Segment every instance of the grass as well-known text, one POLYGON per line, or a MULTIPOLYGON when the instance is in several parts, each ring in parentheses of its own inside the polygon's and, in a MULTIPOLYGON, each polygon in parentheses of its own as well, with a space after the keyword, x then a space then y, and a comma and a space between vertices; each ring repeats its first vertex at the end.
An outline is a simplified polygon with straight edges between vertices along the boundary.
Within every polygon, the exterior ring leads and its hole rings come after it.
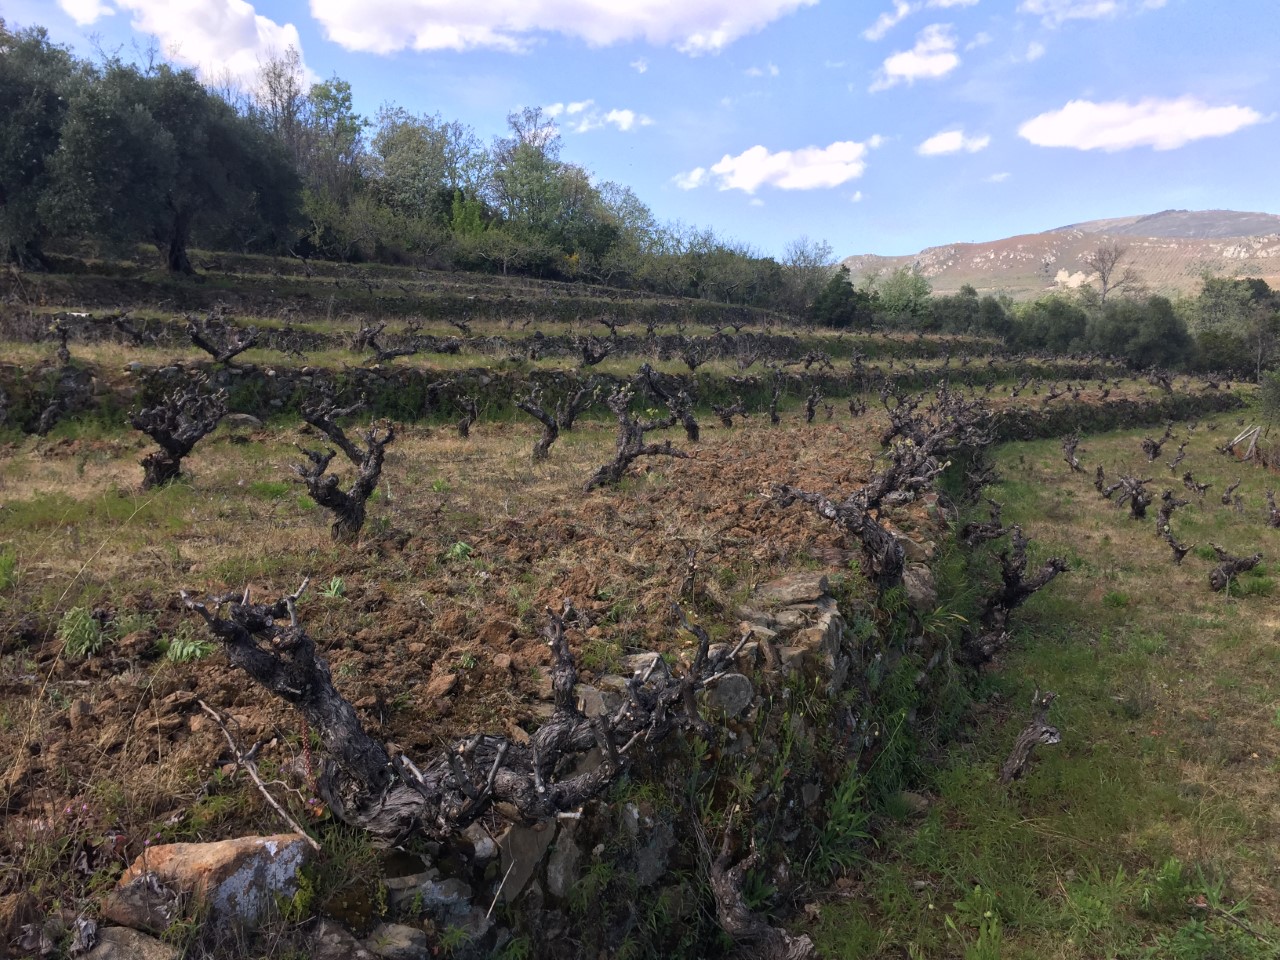
MULTIPOLYGON (((1132 522, 1055 459, 1056 442, 1008 446, 998 459, 1007 481, 989 492, 1005 504, 1005 521, 1021 523, 1033 538, 1032 556, 1076 555, 1072 568, 1022 610, 1017 642, 996 671, 984 677, 969 731, 917 785, 933 802, 923 821, 896 820, 882 836, 880 854, 856 874, 854 900, 826 905, 814 932, 828 956, 844 958, 934 957, 1259 959, 1276 955, 1280 939, 1280 903, 1273 880, 1280 868, 1280 840, 1269 826, 1280 798, 1280 729, 1275 691, 1280 685, 1280 625, 1267 608, 1270 575, 1242 576, 1230 599, 1210 591, 1207 578, 1213 551, 1198 550, 1177 568, 1149 522, 1132 522), (1049 719, 1063 731, 1061 745, 1041 748, 1028 778, 1005 788, 995 770, 1027 716, 1026 704, 1035 687, 1060 694, 1049 719)), ((1186 464, 1199 479, 1245 478, 1239 493, 1259 509, 1242 517, 1210 497, 1175 513, 1172 526, 1179 539, 1212 540, 1235 552, 1280 556, 1280 535, 1261 521, 1268 472, 1227 462, 1212 450, 1217 434, 1193 433, 1186 464)), ((1110 475, 1128 464, 1140 469, 1139 430, 1087 438, 1086 466, 1102 461, 1110 475)), ((1156 490, 1175 486, 1154 469, 1156 490)))

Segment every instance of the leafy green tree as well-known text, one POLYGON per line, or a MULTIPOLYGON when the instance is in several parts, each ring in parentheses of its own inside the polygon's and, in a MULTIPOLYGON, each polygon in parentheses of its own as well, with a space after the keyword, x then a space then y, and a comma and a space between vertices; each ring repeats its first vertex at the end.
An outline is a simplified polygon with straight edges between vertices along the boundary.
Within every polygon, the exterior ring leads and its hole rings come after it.
POLYGON ((876 296, 872 292, 855 288, 851 281, 849 268, 842 263, 812 304, 810 315, 815 322, 838 329, 867 329, 873 324, 877 312, 876 296))
POLYGON ((781 264, 784 271, 786 308, 795 316, 805 316, 819 295, 823 292, 835 269, 835 260, 832 248, 827 241, 814 241, 805 235, 786 244, 781 264))
POLYGON ((1199 295, 1190 307, 1191 324, 1204 349, 1203 363, 1208 367, 1219 369, 1247 369, 1259 383, 1264 370, 1274 361, 1280 339, 1280 295, 1263 280, 1255 278, 1233 279, 1206 275, 1199 295))
POLYGON ((1084 342, 1088 318, 1084 310, 1067 298, 1057 295, 1051 295, 1022 306, 1012 333, 1012 341, 1019 349, 1042 350, 1064 354, 1080 348, 1084 342))
POLYGON ((369 165, 372 185, 381 199, 400 212, 444 222, 452 221, 454 199, 459 193, 465 198, 477 198, 488 186, 491 164, 489 153, 470 127, 455 121, 447 122, 438 115, 415 117, 401 107, 387 106, 379 113, 376 132, 372 138, 369 165))
POLYGON ((43 264, 42 243, 49 237, 49 227, 40 209, 52 184, 51 166, 69 103, 87 80, 88 69, 66 49, 51 43, 42 27, 10 32, 0 19, 0 258, 28 266, 43 264))
POLYGON ((1184 322, 1175 312, 1170 301, 1165 297, 1153 296, 1145 300, 1113 299, 1107 302, 1101 315, 1090 319, 1086 337, 1092 348, 1124 358, 1135 367, 1157 366, 1167 368, 1185 368, 1194 356, 1195 344, 1184 322))
POLYGON ((885 321, 893 325, 917 329, 926 327, 930 318, 929 300, 932 290, 929 281, 915 267, 901 266, 886 276, 876 277, 873 288, 878 295, 879 310, 885 321))
POLYGON ((297 197, 297 179, 286 157, 259 128, 201 86, 192 74, 163 64, 147 71, 113 60, 69 105, 54 166, 56 182, 52 207, 63 226, 85 228, 116 242, 154 242, 170 272, 193 273, 187 250, 197 228, 213 232, 237 218, 251 217, 265 232, 281 235, 287 230, 297 197))

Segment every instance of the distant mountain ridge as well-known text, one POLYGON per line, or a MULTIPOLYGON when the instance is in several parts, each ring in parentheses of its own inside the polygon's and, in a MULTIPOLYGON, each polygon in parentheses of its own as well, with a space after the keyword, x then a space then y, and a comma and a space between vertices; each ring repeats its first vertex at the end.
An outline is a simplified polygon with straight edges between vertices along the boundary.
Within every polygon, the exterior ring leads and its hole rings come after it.
POLYGON ((1240 277, 1260 277, 1280 286, 1280 215, 1259 212, 1166 210, 1155 214, 1087 221, 1033 234, 980 243, 961 243, 929 248, 913 255, 890 257, 867 255, 847 257, 843 262, 855 277, 875 271, 888 272, 903 266, 914 267, 927 277, 937 293, 954 293, 967 283, 981 292, 1005 293, 1022 300, 1058 290, 1073 289, 1091 281, 1082 258, 1110 238, 1129 248, 1126 263, 1136 269, 1152 292, 1173 295, 1198 291, 1203 273, 1240 277))

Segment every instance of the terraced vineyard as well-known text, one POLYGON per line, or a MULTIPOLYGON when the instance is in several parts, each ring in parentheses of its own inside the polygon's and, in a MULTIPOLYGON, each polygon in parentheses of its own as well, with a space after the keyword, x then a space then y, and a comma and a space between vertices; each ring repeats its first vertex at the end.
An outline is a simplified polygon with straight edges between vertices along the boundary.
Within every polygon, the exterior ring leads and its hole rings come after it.
MULTIPOLYGON (((334 919, 375 947, 395 934, 448 956, 806 956, 810 932, 833 955, 901 955, 892 936, 858 953, 830 932, 829 896, 871 881, 872 837, 968 717, 984 724, 993 668, 1018 649, 1023 600, 1041 624, 1059 588, 1039 546, 961 545, 955 533, 990 490, 993 442, 1007 483, 1043 480, 1042 447, 1019 441, 1101 433, 1176 420, 1220 421, 1198 435, 1222 440, 1245 402, 1231 385, 1125 369, 1096 358, 1011 356, 996 340, 803 330, 762 311, 528 281, 221 256, 197 283, 135 275, 115 264, 4 280, 3 446, 0 450, 0 677, 5 937, 71 947, 77 917, 129 925, 115 885, 124 867, 154 847, 278 831, 282 821, 247 772, 259 772, 276 804, 320 842, 300 881, 237 938, 189 904, 148 930, 193 955, 307 955, 334 919), (334 523, 358 499, 360 524, 334 523)), ((1022 529, 1067 553, 1066 583, 1099 576, 1060 525, 1072 512, 1060 503, 1017 512, 1022 529)), ((995 771, 1021 717, 1005 710, 974 762, 995 771)), ((1182 928, 1173 909, 1134 939, 1134 950, 1182 928)), ((1027 793, 1028 817, 1053 817, 1049 790, 1027 793)), ((916 942, 961 955, 929 926, 916 942)))

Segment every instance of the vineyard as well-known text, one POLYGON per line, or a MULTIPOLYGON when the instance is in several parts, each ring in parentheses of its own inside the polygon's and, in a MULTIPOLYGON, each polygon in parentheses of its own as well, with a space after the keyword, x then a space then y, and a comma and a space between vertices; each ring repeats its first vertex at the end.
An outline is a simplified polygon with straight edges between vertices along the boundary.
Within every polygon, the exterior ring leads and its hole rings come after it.
MULTIPOLYGON (((1010 847, 1036 822, 1044 858, 1088 862, 1057 820, 1092 755, 1124 765, 1092 711, 1103 708, 1134 727, 1173 729, 1193 707, 1143 678, 1148 659, 1204 664, 1178 631, 1222 631, 1222 697, 1184 742, 1203 752, 1202 812, 1234 764, 1275 764, 1275 723, 1241 756, 1248 717, 1274 707, 1239 646, 1275 645, 1267 607, 1279 525, 1250 385, 1125 366, 1105 357, 1013 354, 997 339, 806 328, 770 311, 563 283, 253 257, 197 258, 200 279, 156 277, 113 262, 4 278, 0 353, 0 930, 16 955, 79 955, 109 930, 140 930, 177 956, 753 956, 1042 956, 1064 929, 995 903, 981 864, 943 876, 960 854, 935 834, 973 837, 975 809, 1004 810, 1010 847), (298 873, 257 907, 235 909, 182 881, 177 846, 306 832, 298 873), (1125 676, 1090 689, 1061 636, 1096 617, 1093 651, 1122 644, 1125 676), (986 793, 946 794, 955 743, 986 793), (1160 622, 1161 642, 1136 640, 1140 609, 1160 622), (1057 660, 1036 660, 1032 641, 1050 633, 1057 660)), ((1082 923, 1056 956, 1143 955, 1196 924, 1216 952, 1145 955, 1252 956, 1275 936, 1275 842, 1267 832, 1200 908, 1189 866, 1161 888, 1153 877, 1170 862, 1207 865, 1200 834, 1125 842, 1124 937, 1082 923), (1234 883, 1248 890, 1260 920, 1238 911, 1234 883)), ((1216 825, 1218 842, 1246 846, 1273 787, 1258 775, 1245 823, 1216 825)), ((1037 873, 1020 879, 1027 901, 1059 899, 1037 873)), ((1136 732, 1140 757, 1177 765, 1136 732)))

